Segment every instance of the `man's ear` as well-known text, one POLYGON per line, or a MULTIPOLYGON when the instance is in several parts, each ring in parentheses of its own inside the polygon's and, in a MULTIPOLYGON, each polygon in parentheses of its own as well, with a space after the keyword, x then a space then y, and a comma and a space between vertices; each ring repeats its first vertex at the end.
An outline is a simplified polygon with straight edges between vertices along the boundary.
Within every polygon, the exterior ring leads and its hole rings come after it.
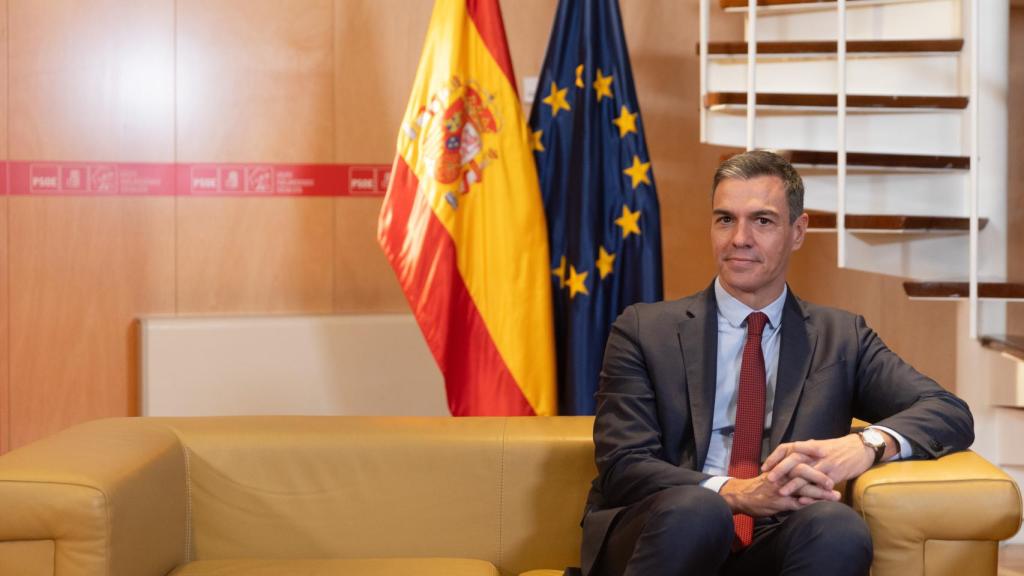
POLYGON ((793 243, 793 251, 797 250, 802 246, 809 223, 809 215, 804 211, 796 220, 792 225, 793 243))

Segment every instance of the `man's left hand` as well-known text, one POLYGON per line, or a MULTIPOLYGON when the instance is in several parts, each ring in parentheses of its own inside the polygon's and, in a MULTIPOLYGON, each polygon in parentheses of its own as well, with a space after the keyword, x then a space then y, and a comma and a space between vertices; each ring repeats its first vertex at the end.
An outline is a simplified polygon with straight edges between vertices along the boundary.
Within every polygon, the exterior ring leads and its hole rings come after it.
POLYGON ((864 444, 858 434, 850 434, 840 438, 825 440, 811 440, 780 444, 765 461, 761 470, 768 473, 767 479, 775 483, 782 484, 779 494, 785 496, 797 493, 805 486, 812 483, 821 486, 821 474, 825 475, 835 484, 860 475, 871 467, 874 461, 874 451, 864 444))

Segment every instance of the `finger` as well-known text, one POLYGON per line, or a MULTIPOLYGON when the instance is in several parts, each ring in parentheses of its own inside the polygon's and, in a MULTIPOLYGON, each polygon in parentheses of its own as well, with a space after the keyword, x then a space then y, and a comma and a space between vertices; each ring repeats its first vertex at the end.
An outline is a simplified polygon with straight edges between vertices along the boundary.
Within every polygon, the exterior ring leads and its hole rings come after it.
POLYGON ((832 489, 835 483, 830 476, 817 468, 806 463, 801 463, 794 467, 789 474, 790 478, 802 478, 825 489, 832 489))
POLYGON ((804 496, 798 497, 798 501, 801 506, 804 506, 821 501, 816 499, 804 496))
POLYGON ((802 503, 800 498, 792 497, 786 497, 783 502, 784 507, 783 510, 797 510, 807 504, 802 503))
POLYGON ((790 475, 791 470, 798 465, 808 463, 807 457, 802 454, 793 452, 787 456, 768 471, 768 480, 774 483, 780 482, 786 477, 790 475))
POLYGON ((797 477, 789 480, 778 492, 780 496, 791 496, 799 491, 809 483, 803 478, 797 477))
POLYGON ((807 484, 797 493, 793 496, 802 497, 808 497, 817 500, 833 500, 833 491, 811 484, 807 484))
POLYGON ((803 506, 804 506, 825 500, 830 501, 838 501, 839 497, 832 497, 825 499, 817 499, 805 496, 798 497, 798 502, 803 506))
POLYGON ((791 451, 809 456, 814 459, 824 458, 828 452, 823 442, 820 442, 813 440, 792 443, 792 447, 791 451))
POLYGON ((765 461, 761 468, 761 472, 765 472, 773 468, 783 459, 789 454, 791 443, 787 443, 785 444, 780 444, 769 456, 765 461))

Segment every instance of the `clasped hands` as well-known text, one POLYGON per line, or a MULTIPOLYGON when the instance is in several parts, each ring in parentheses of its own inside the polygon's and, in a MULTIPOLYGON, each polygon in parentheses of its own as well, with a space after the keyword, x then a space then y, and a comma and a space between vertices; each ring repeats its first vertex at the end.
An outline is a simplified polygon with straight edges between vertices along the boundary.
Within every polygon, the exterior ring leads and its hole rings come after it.
POLYGON ((841 482, 859 475, 871 467, 874 459, 874 452, 863 443, 858 435, 850 434, 840 438, 825 440, 811 440, 780 444, 765 461, 758 476, 748 479, 733 478, 723 485, 720 492, 734 513, 741 513, 756 517, 768 516, 784 511, 795 510, 819 501, 838 501, 841 495, 833 488, 841 482))

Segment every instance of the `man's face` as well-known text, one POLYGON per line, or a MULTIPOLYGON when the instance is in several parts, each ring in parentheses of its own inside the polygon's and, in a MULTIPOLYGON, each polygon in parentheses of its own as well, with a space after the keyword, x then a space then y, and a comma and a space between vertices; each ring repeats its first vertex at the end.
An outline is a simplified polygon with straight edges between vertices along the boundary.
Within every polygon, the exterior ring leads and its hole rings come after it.
POLYGON ((711 237, 721 283, 729 293, 752 308, 758 309, 768 304, 780 295, 784 285, 790 254, 802 245, 808 218, 806 214, 802 214, 794 223, 790 224, 785 188, 781 179, 774 176, 763 176, 747 180, 728 178, 720 182, 713 195, 713 214, 711 237))

